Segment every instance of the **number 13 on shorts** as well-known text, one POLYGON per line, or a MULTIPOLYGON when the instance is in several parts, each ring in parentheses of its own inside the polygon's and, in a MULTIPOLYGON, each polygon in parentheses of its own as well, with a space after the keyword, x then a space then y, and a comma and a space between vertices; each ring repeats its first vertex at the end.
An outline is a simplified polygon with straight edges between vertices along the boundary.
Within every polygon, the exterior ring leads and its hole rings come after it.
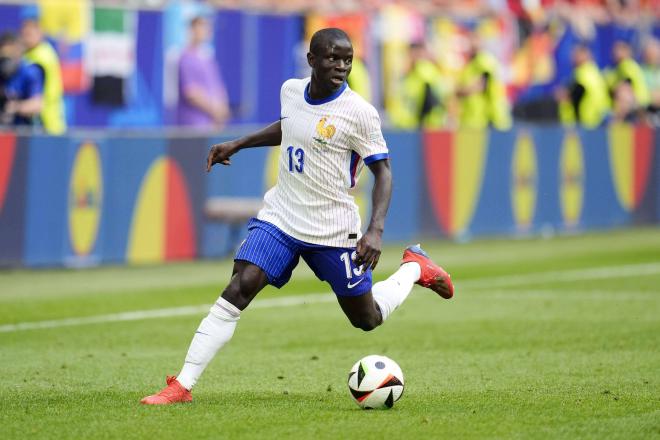
POLYGON ((364 270, 364 265, 357 267, 351 267, 355 265, 350 263, 354 262, 357 256, 357 252, 353 250, 350 254, 348 250, 340 255, 340 258, 344 265, 346 273, 346 278, 350 280, 354 276, 359 277, 363 274, 364 270))

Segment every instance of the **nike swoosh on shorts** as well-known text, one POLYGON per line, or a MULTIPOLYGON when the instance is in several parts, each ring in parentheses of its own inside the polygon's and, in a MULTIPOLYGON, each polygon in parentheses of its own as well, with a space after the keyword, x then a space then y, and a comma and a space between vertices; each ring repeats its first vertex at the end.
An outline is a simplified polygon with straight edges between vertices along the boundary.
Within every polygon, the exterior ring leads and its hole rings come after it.
POLYGON ((365 278, 361 278, 360 280, 353 284, 350 283, 350 281, 347 285, 347 288, 350 289, 354 288, 356 286, 361 283, 364 279, 365 278))

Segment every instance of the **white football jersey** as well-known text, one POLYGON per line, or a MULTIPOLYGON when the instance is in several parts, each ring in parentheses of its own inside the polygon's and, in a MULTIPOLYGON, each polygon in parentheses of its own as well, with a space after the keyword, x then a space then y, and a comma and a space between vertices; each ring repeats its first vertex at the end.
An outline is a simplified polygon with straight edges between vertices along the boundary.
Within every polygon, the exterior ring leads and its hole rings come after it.
POLYGON ((308 94, 309 78, 286 80, 281 89, 281 113, 282 141, 277 184, 266 193, 262 210, 258 213, 258 218, 273 224, 289 235, 304 242, 335 247, 354 247, 361 236, 361 223, 357 206, 348 191, 355 186, 363 165, 388 158, 388 151, 381 131, 379 115, 374 107, 344 84, 337 92, 322 100, 312 100, 308 94))

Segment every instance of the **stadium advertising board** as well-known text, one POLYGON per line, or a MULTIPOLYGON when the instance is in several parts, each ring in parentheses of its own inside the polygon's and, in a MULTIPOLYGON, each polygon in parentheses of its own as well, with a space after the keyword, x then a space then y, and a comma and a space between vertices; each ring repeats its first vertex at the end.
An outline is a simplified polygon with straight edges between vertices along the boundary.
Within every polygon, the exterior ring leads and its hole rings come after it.
POLYGON ((23 246, 25 223, 25 208, 27 165, 26 157, 28 149, 18 145, 22 140, 10 133, 0 133, 0 265, 19 265, 23 259, 23 246))
POLYGON ((521 131, 517 137, 514 149, 513 159, 511 163, 511 194, 513 215, 517 229, 523 232, 527 231, 531 226, 535 213, 538 184, 537 162, 536 151, 533 141, 530 135, 527 131, 521 131))
POLYGON ((84 142, 79 147, 74 159, 69 182, 68 215, 69 237, 71 247, 75 256, 82 258, 89 256, 97 240, 102 210, 103 188, 103 179, 100 155, 97 146, 92 142, 84 142))
MULTIPOLYGON (((233 159, 231 167, 219 167, 208 174, 204 172, 207 145, 224 140, 207 138, 113 137, 97 134, 95 138, 34 136, 28 137, 0 134, 0 262, 3 266, 86 265, 105 263, 153 263, 174 260, 230 255, 246 232, 240 225, 219 224, 204 218, 203 205, 210 196, 258 198, 275 182, 276 149, 251 149, 233 159)), ((565 130, 559 127, 523 127, 510 131, 440 131, 423 133, 386 131, 384 135, 390 148, 394 182, 393 194, 384 237, 386 241, 409 241, 419 236, 446 237, 463 241, 474 236, 533 234, 614 227, 641 223, 657 223, 660 218, 659 166, 656 132, 646 127, 614 126, 595 130, 565 130)), ((367 170, 352 194, 368 212, 371 188, 367 170)))

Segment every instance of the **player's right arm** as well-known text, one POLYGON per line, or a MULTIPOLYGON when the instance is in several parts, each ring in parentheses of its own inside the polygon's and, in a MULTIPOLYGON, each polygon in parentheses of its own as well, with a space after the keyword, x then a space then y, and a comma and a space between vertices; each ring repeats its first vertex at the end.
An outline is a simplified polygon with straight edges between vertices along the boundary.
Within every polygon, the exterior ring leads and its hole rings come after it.
POLYGON ((207 158, 207 172, 209 172, 214 164, 230 165, 230 157, 242 149, 263 146, 272 146, 280 144, 282 138, 281 121, 279 120, 262 129, 235 140, 213 145, 212 145, 207 158))

